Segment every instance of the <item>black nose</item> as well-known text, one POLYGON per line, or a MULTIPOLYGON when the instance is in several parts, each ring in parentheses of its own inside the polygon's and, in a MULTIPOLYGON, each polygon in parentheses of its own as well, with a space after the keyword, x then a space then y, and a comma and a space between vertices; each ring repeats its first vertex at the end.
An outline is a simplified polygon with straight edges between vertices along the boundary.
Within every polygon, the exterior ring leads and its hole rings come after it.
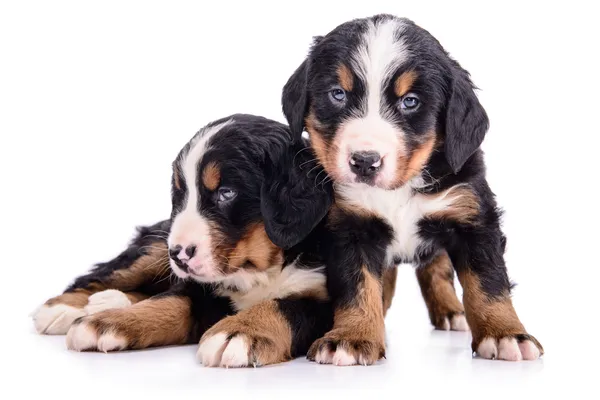
POLYGON ((169 256, 174 260, 179 260, 178 256, 182 248, 182 246, 178 245, 175 246, 170 248, 169 251, 169 256))
POLYGON ((186 255, 190 258, 194 257, 194 255, 196 251, 196 246, 194 245, 189 245, 186 249, 185 251, 186 255))
POLYGON ((381 167, 381 157, 378 152, 370 151, 365 151, 361 152, 356 152, 352 154, 349 162, 350 164, 351 171, 357 175, 357 176, 366 178, 374 176, 381 167))

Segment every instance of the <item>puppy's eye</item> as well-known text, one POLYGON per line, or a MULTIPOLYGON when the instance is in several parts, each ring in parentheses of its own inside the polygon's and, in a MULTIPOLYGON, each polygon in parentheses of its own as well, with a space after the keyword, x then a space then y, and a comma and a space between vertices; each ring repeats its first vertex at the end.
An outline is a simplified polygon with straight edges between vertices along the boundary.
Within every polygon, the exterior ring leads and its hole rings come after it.
POLYGON ((221 203, 230 201, 236 197, 237 193, 237 192, 232 189, 225 187, 220 187, 218 191, 218 201, 221 203))
POLYGON ((343 102, 346 98, 346 93, 343 89, 339 88, 334 88, 329 92, 331 97, 333 101, 338 102, 343 102))
POLYGON ((413 93, 409 93, 402 97, 400 104, 400 108, 403 110, 411 111, 416 109, 419 106, 420 102, 419 98, 414 94, 413 93))

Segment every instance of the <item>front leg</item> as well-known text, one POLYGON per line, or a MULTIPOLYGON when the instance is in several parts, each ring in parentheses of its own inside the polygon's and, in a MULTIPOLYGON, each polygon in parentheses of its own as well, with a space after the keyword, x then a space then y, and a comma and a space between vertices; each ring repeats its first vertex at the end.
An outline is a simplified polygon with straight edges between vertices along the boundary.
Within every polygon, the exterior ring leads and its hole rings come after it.
POLYGON ((72 350, 83 351, 103 351, 134 350, 162 346, 192 343, 209 327, 232 311, 226 300, 215 296, 206 288, 190 282, 176 285, 169 291, 142 301, 126 308, 107 310, 75 320, 66 337, 67 347, 72 350))
POLYGON ((330 240, 331 253, 327 259, 328 288, 334 308, 334 327, 325 336, 314 342, 308 353, 308 359, 319 363, 343 366, 350 365, 371 365, 385 356, 385 335, 382 278, 386 257, 385 251, 392 238, 391 228, 381 220, 363 215, 356 215, 351 212, 334 209, 330 214, 329 221, 333 234, 330 240))
POLYGON ((203 365, 210 367, 255 367, 284 362, 305 354, 310 344, 317 338, 323 335, 332 325, 332 312, 330 303, 326 300, 314 297, 294 297, 284 299, 268 300, 221 320, 206 332, 200 340, 197 356, 203 365))

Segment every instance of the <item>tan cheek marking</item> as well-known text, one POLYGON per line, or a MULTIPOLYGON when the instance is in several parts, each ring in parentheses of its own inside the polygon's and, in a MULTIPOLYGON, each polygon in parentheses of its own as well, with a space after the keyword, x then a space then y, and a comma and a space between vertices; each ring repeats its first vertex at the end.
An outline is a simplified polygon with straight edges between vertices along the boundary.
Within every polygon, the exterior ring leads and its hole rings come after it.
POLYGON ((436 142, 435 133, 431 132, 426 136, 430 137, 422 144, 413 151, 409 158, 404 154, 399 154, 397 160, 396 177, 392 182, 391 187, 395 188, 403 185, 421 173, 423 168, 427 163, 435 148, 436 142))
POLYGON ((508 292, 499 298, 492 298, 485 294, 481 287, 480 281, 477 275, 467 269, 458 273, 459 280, 463 289, 463 302, 465 309, 467 322, 472 331, 474 348, 476 348, 479 342, 486 337, 491 337, 498 338, 523 333, 525 330, 518 317, 515 311, 508 292))
POLYGON ((452 220, 460 223, 469 224, 476 224, 480 209, 479 199, 477 195, 469 186, 462 185, 450 188, 448 191, 442 192, 442 194, 430 195, 428 197, 440 196, 444 196, 444 195, 453 199, 450 205, 442 210, 431 213, 427 216, 434 219, 441 219, 452 220))
POLYGON ((401 97, 408 93, 415 81, 417 77, 417 73, 414 71, 406 71, 399 76, 396 80, 394 88, 395 90, 395 94, 399 97, 401 97))
POLYGON ((249 356, 249 360, 255 360, 262 365, 272 364, 291 360, 292 331, 289 324, 275 301, 265 301, 222 320, 216 324, 203 335, 201 342, 205 339, 219 333, 236 334, 245 335, 252 345, 249 356))
POLYGON ((429 264, 421 266, 416 269, 416 273, 422 294, 428 309, 431 322, 435 326, 443 329, 447 317, 451 314, 461 313, 465 310, 456 295, 454 284, 454 269, 447 253, 445 251, 436 257, 429 264))
POLYGON ((337 72, 340 85, 344 90, 348 92, 352 91, 354 81, 353 76, 351 72, 346 65, 343 64, 338 67, 337 72))
POLYGON ((227 256, 230 268, 240 268, 247 262, 251 262, 254 266, 260 270, 265 270, 275 265, 280 265, 283 261, 283 254, 281 249, 271 242, 266 233, 265 228, 263 223, 258 223, 250 228, 248 232, 236 245, 232 252, 227 256))
POLYGON ((221 176, 220 174, 220 170, 217 164, 213 162, 209 162, 205 167, 203 171, 202 178, 204 184, 207 189, 214 191, 219 185, 221 176))
POLYGON ((311 112, 305 121, 306 125, 306 128, 309 134, 312 149, 314 150, 318 160, 329 176, 330 176, 334 179, 340 179, 341 175, 336 162, 336 158, 340 150, 339 147, 339 135, 336 135, 335 139, 328 145, 324 139, 323 136, 319 130, 319 123, 311 112))

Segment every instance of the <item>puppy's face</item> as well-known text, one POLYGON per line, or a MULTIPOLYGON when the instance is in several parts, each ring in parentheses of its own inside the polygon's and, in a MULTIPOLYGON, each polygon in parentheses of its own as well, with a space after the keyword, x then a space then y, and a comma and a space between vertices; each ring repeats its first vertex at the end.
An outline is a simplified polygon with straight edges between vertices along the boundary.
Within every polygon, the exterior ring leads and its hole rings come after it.
MULTIPOLYGON (((426 32, 409 21, 385 15, 356 20, 341 25, 324 37, 317 38, 308 59, 296 72, 284 89, 284 112, 293 125, 297 110, 302 109, 304 125, 309 134, 315 153, 328 173, 336 182, 346 184, 360 183, 390 189, 400 187, 422 172, 432 154, 446 139, 447 128, 446 113, 453 103, 478 103, 472 92, 467 74, 450 60, 437 41, 426 32)), ((474 150, 468 149, 464 154, 455 154, 456 160, 448 160, 456 171, 474 150)), ((478 125, 487 121, 485 116, 476 116, 478 125)), ((466 121, 464 128, 469 131, 472 121, 466 121)), ((458 141, 457 147, 461 146, 459 134, 452 134, 458 141)))
POLYGON ((263 161, 272 144, 266 137, 260 138, 262 122, 250 121, 241 123, 231 119, 218 121, 200 131, 180 153, 173 165, 172 192, 172 227, 168 242, 172 270, 181 278, 189 277, 202 282, 218 282, 237 273, 263 270, 282 263, 282 250, 273 244, 267 235, 261 212, 261 187, 263 183, 263 161))

